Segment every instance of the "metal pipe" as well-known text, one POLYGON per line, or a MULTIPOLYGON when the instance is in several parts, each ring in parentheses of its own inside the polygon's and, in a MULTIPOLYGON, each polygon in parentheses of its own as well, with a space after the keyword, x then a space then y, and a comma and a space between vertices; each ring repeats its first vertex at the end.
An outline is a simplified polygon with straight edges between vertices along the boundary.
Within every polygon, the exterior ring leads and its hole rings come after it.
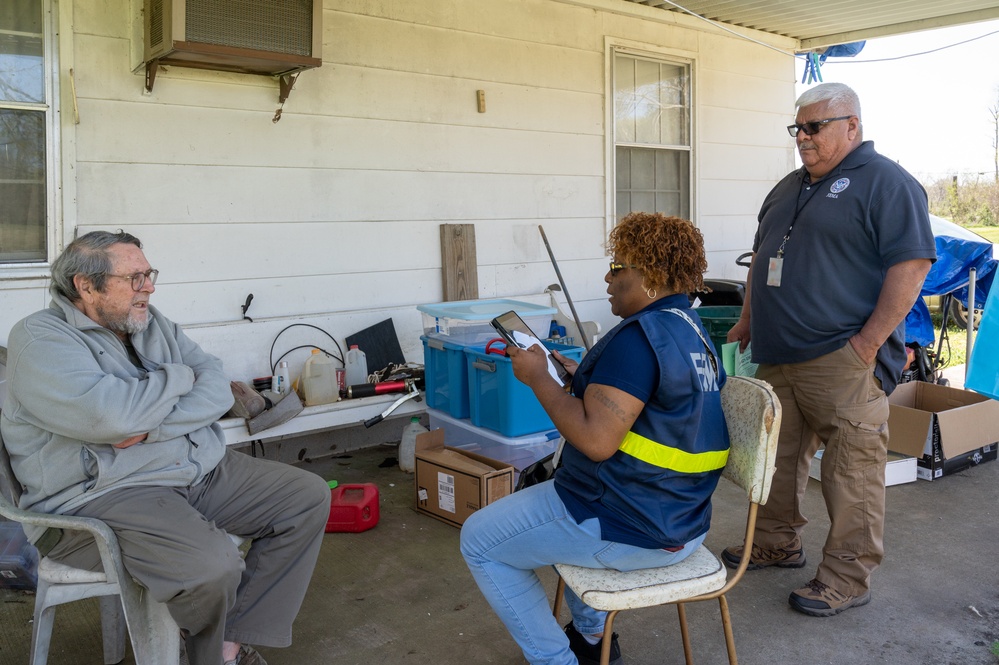
POLYGON ((545 233, 543 227, 539 224, 539 230, 550 258, 563 293, 564 293, 576 326, 579 332, 580 337, 586 350, 590 351, 590 344, 584 332, 579 318, 562 276, 558 265, 545 233))
POLYGON ((966 351, 965 374, 965 381, 967 377, 967 370, 973 348, 975 323, 976 295, 976 268, 972 267, 969 272, 968 297, 968 306, 966 320, 967 324, 966 331, 967 336, 966 351))

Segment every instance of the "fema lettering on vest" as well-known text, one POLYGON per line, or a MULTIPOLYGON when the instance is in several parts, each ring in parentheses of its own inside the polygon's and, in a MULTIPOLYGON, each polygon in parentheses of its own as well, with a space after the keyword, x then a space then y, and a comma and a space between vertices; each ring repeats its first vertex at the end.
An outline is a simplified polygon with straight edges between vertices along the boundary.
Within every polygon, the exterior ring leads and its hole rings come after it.
POLYGON ((707 354, 702 352, 691 352, 690 357, 700 380, 701 388, 703 392, 715 392, 719 391, 716 374, 713 366, 707 354))

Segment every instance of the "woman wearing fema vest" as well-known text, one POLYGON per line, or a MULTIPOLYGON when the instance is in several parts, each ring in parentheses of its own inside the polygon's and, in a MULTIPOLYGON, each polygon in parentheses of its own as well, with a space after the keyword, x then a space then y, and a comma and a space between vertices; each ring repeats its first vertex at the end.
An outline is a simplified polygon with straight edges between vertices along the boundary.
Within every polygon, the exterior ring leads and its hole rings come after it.
MULTIPOLYGON (((625 571, 676 564, 697 549, 708 531, 711 513, 710 499, 726 462, 729 444, 719 394, 725 378, 721 363, 686 294, 702 289, 706 263, 702 235, 688 220, 651 213, 631 213, 610 233, 608 252, 613 258, 605 278, 612 313, 623 319, 577 364, 557 354, 573 375, 569 393, 548 373, 544 350, 508 348, 515 376, 532 390, 567 442, 553 480, 526 488, 472 514, 461 530, 461 551, 482 593, 510 632, 529 662, 562 665, 598 663, 606 613, 588 607, 566 587, 565 596, 574 620, 562 629, 550 611, 546 594, 534 570, 555 563, 625 571)), ((616 633, 612 638, 611 663, 622 663, 616 633)))

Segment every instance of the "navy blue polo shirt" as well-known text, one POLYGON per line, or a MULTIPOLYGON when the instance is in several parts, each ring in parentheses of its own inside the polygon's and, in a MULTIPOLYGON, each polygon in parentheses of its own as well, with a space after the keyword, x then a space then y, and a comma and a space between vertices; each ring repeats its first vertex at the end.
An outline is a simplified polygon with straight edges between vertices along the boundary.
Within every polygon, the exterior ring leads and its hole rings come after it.
MULTIPOLYGON (((911 259, 936 259, 935 244, 929 221, 926 192, 919 183, 899 165, 877 153, 871 141, 864 141, 824 178, 812 183, 804 167, 787 175, 767 196, 761 208, 753 250, 756 254, 751 285, 751 325, 753 362, 773 364, 804 362, 838 350, 863 327, 876 305, 888 268, 911 259), (769 258, 775 257, 790 228, 784 250, 781 286, 767 286, 769 258)), ((894 389, 905 361, 903 321, 879 350, 875 372, 887 394, 894 389)))

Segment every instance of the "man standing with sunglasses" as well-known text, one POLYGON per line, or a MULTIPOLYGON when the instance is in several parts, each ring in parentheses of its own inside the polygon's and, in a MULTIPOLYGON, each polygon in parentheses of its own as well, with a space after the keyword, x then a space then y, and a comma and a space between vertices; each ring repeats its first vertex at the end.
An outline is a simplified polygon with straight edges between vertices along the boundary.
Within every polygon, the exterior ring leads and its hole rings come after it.
MULTIPOLYGON (((800 513, 811 460, 823 443, 821 486, 831 523, 815 577, 789 596, 790 607, 809 616, 827 617, 870 602, 870 575, 882 561, 885 506, 885 469, 888 439, 888 395, 895 388, 905 363, 904 318, 918 296, 924 278, 936 256, 925 191, 902 167, 877 153, 872 142, 863 140, 859 98, 851 88, 837 82, 812 87, 798 98, 796 120, 787 130, 795 139, 803 167, 787 175, 768 195, 762 205, 742 315, 727 337, 744 347, 752 340, 752 360, 760 365, 756 376, 772 384, 782 403, 782 418, 776 471, 768 503, 760 508, 750 567, 802 568, 807 564, 800 536, 808 520, 800 513)), ((730 567, 737 567, 743 546, 727 548, 721 556, 730 567)))
MULTIPOLYGON (((230 409, 234 399, 220 360, 206 353, 149 303, 158 272, 149 266, 138 239, 128 233, 95 231, 74 240, 52 265, 52 304, 15 325, 8 338, 8 396, 0 418, 0 427, 15 475, 23 487, 21 507, 42 512, 99 518, 111 527, 118 539, 125 568, 157 601, 164 602, 186 638, 188 661, 194 665, 266 665, 261 655, 246 643, 278 647, 291 644, 291 626, 309 585, 329 513, 330 494, 325 480, 298 468, 229 451, 217 421, 230 409), (227 532, 252 540, 244 561, 227 532)), ((26 527, 29 537, 43 555, 76 568, 96 570, 101 567, 96 545, 89 533, 26 527)))

